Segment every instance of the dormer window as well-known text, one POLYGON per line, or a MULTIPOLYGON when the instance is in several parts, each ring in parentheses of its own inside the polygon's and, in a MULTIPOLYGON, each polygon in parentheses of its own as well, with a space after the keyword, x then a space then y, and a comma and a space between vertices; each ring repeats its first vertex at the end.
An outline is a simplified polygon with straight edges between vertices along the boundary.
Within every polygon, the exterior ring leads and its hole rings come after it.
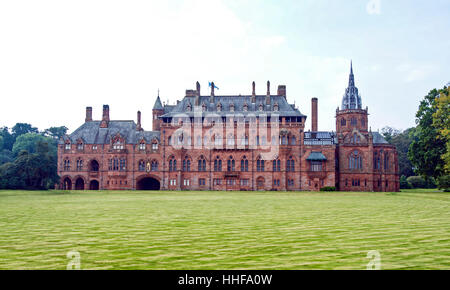
POLYGON ((202 103, 202 111, 205 112, 207 108, 205 103, 202 103))
POLYGON ((278 103, 275 103, 274 106, 274 111, 279 111, 279 107, 278 103))
POLYGON ((70 150, 71 148, 71 144, 69 143, 65 143, 65 150, 70 150))
POLYGON ((113 144, 113 149, 116 150, 123 150, 124 148, 124 143, 120 140, 116 140, 113 144))
POLYGON ((192 112, 192 105, 189 103, 188 102, 186 109, 186 110, 190 112, 191 110, 192 112))
POLYGON ((145 142, 141 142, 139 145, 139 150, 144 151, 146 149, 146 145, 145 142))
POLYGON ((260 104, 259 107, 259 111, 263 111, 263 109, 264 109, 262 104, 260 104))
POLYGON ((84 148, 84 144, 82 142, 78 142, 77 145, 77 150, 83 150, 84 148))
POLYGON ((230 106, 230 111, 233 112, 235 111, 235 106, 236 105, 232 104, 230 106))
POLYGON ((220 103, 218 103, 216 108, 217 110, 217 112, 221 112, 222 110, 222 104, 220 103))
POLYGON ((155 139, 152 143, 152 150, 158 150, 158 143, 155 139))

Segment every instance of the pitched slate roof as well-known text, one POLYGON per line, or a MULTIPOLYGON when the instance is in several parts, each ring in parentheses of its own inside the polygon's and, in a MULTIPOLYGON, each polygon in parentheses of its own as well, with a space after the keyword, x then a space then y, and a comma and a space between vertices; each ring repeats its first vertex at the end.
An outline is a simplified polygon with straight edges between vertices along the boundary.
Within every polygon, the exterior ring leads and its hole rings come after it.
POLYGON ((163 108, 159 95, 158 96, 153 107, 153 110, 163 110, 163 108))
POLYGON ((325 161, 328 159, 321 153, 323 152, 311 152, 307 159, 309 161, 325 161))
MULTIPOLYGON (((294 117, 307 117, 292 105, 288 103, 284 96, 271 95, 271 104, 266 106, 266 96, 264 95, 255 96, 255 103, 251 103, 252 97, 248 95, 246 96, 214 96, 214 103, 210 103, 210 96, 199 96, 199 107, 206 105, 206 112, 222 115, 226 115, 231 113, 238 113, 245 116, 250 114, 257 115, 271 113, 277 113, 281 116, 294 117), (222 106, 221 111, 216 110, 219 104, 222 106), (278 111, 273 110, 276 103, 278 106, 278 111), (248 110, 244 112, 244 106, 246 103, 248 110), (261 104, 263 108, 262 112, 259 110, 261 104), (231 105, 234 105, 234 112, 231 109, 231 105)), ((190 111, 188 109, 189 103, 192 107, 195 103, 195 97, 186 96, 169 112, 165 113, 162 117, 172 117, 178 114, 186 114, 189 116, 194 116, 194 110, 190 111)))
POLYGON ((372 132, 373 138, 373 143, 376 144, 389 144, 380 133, 376 132, 372 132))
POLYGON ((109 144, 112 138, 118 134, 124 138, 126 143, 131 144, 137 144, 143 137, 148 143, 155 138, 160 140, 160 132, 154 131, 137 131, 135 121, 110 121, 107 128, 100 128, 101 121, 90 121, 85 123, 69 135, 64 136, 59 142, 61 144, 68 140, 72 143, 76 143, 80 138, 86 144, 109 144))

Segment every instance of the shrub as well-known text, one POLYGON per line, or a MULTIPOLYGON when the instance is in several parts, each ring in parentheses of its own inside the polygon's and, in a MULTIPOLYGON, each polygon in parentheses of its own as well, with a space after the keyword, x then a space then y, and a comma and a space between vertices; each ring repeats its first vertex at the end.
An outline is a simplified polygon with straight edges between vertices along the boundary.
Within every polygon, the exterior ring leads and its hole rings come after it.
POLYGON ((402 175, 400 179, 400 189, 411 189, 412 187, 412 186, 408 181, 406 177, 407 176, 402 175))
POLYGON ((441 176, 438 180, 438 188, 445 191, 446 192, 450 192, 450 176, 448 175, 443 175, 445 176, 441 176))
POLYGON ((336 191, 336 187, 324 187, 319 190, 321 191, 327 192, 336 191))
POLYGON ((411 188, 426 188, 427 182, 420 176, 411 176, 407 178, 407 182, 413 187, 411 188))

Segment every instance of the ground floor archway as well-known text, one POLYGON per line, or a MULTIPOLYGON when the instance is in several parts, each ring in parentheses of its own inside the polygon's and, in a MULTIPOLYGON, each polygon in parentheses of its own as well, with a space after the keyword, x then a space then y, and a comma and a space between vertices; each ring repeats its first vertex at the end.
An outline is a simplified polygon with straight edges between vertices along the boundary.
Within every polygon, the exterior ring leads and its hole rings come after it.
POLYGON ((99 182, 96 180, 92 180, 90 183, 89 189, 92 190, 99 190, 99 182))
POLYGON ((77 180, 76 178, 75 186, 75 190, 84 190, 85 183, 83 179, 80 176, 77 180))
POLYGON ((63 182, 62 187, 63 185, 63 190, 71 190, 72 188, 72 182, 70 178, 68 177, 67 177, 63 179, 63 182))
POLYGON ((141 179, 137 182, 136 189, 139 190, 160 190, 160 183, 157 179, 150 177, 146 177, 141 179))

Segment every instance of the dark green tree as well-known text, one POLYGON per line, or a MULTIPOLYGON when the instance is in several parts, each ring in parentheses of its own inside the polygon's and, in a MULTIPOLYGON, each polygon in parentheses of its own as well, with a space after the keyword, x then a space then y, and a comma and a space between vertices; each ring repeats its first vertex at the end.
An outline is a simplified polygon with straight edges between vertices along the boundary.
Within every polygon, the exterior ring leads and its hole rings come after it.
POLYGON ((59 126, 61 127, 52 127, 44 131, 44 135, 48 137, 54 138, 54 139, 58 140, 66 134, 68 130, 68 128, 64 126, 59 126))
POLYGON ((34 127, 30 124, 26 123, 17 123, 12 129, 12 134, 15 139, 20 136, 24 134, 31 133, 39 133, 38 128, 34 127))
POLYGON ((50 146, 50 151, 52 151, 56 156, 57 148, 57 142, 54 138, 46 137, 36 133, 27 133, 22 135, 21 135, 17 138, 15 143, 14 144, 12 152, 13 152, 14 156, 18 156, 19 152, 20 152, 24 150, 28 151, 30 153, 35 153, 37 150, 37 144, 40 142, 48 143, 50 146))
POLYGON ((433 89, 421 102, 416 115, 416 121, 417 127, 412 134, 412 141, 409 149, 408 156, 415 169, 416 173, 422 176, 426 179, 434 178, 438 178, 444 174, 444 162, 441 156, 445 154, 446 150, 445 140, 439 139, 438 136, 439 132, 433 125, 433 115, 436 111, 436 99, 439 95, 439 90, 433 89))
POLYGON ((0 135, 3 139, 3 145, 2 149, 11 150, 15 141, 15 139, 10 132, 8 128, 9 127, 4 127, 0 128, 0 135))

